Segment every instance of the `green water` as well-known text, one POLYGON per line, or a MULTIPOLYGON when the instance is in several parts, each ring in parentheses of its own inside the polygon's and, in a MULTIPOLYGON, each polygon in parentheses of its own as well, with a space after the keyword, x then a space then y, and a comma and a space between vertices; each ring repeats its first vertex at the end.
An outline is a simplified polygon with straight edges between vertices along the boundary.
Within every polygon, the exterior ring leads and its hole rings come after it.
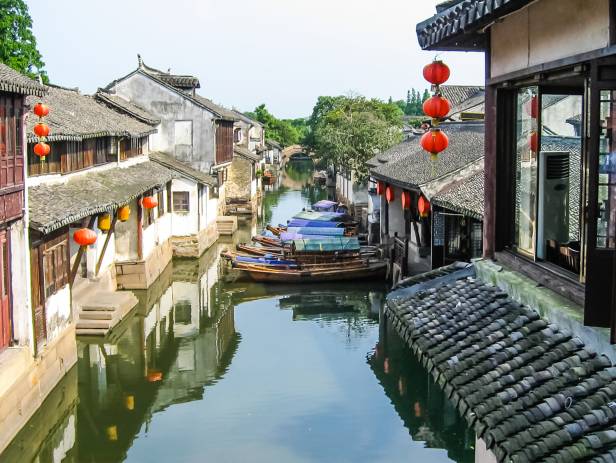
MULTIPOLYGON (((379 318, 386 288, 379 282, 335 284, 312 286, 267 286, 246 282, 220 260, 219 251, 239 241, 246 241, 262 224, 246 221, 232 242, 222 240, 198 260, 175 260, 148 291, 135 292, 140 302, 133 314, 104 341, 79 341, 79 361, 1 458, 0 462, 168 462, 426 462, 473 461, 474 438, 428 375, 379 318)), ((295 164, 274 189, 267 192, 259 215, 274 224, 286 221, 293 213, 326 196, 324 191, 311 186, 311 170, 295 164)))

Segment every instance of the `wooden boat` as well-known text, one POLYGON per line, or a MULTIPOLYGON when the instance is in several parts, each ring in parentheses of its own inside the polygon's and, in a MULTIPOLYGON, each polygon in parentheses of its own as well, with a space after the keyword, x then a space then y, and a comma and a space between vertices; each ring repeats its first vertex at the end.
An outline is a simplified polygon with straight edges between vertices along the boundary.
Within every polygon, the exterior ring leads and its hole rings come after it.
POLYGON ((244 253, 250 255, 263 256, 267 254, 282 256, 281 249, 277 247, 253 246, 245 243, 241 243, 236 245, 236 250, 244 253))
POLYGON ((282 226, 280 226, 276 227, 271 225, 267 225, 266 228, 268 231, 272 232, 275 236, 279 236, 284 232, 285 232, 287 228, 282 226))
POLYGON ((237 268, 247 273, 249 277, 255 281, 260 282, 293 283, 311 283, 331 281, 341 281, 384 278, 386 271, 387 263, 365 263, 355 266, 339 265, 327 267, 322 267, 294 269, 276 269, 258 265, 239 265, 237 268))
POLYGON ((278 238, 274 238, 268 237, 261 235, 257 235, 252 237, 252 241, 271 247, 282 249, 284 245, 278 238))

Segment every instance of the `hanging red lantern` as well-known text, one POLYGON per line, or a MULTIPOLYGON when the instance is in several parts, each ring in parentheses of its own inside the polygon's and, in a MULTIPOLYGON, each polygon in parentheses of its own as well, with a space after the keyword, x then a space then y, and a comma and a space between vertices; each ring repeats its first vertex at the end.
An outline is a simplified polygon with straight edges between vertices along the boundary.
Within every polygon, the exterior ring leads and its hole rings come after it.
POLYGON ((388 185, 386 188, 385 192, 385 196, 388 203, 390 203, 394 202, 395 198, 395 194, 392 186, 388 185))
POLYGON ((406 209, 404 210, 410 209, 411 205, 411 193, 408 191, 403 191, 401 197, 401 199, 402 209, 406 209))
POLYGON ((537 132, 533 130, 530 134, 529 139, 529 143, 530 149, 531 151, 536 153, 538 151, 539 143, 539 137, 537 132))
POLYGON ((527 113, 531 116, 531 118, 535 119, 538 117, 539 109, 538 102, 538 98, 535 94, 535 96, 532 96, 530 100, 526 103, 526 109, 527 113))
POLYGON ((419 216, 422 218, 427 218, 429 215, 431 206, 428 200, 422 195, 419 197, 418 204, 418 208, 419 216))
POLYGON ((436 159, 437 155, 441 152, 445 150, 449 145, 449 141, 447 136, 444 132, 439 129, 431 129, 430 131, 425 133, 421 139, 421 144, 422 148, 431 154, 432 159, 436 159))
POLYGON ((76 243, 81 246, 87 246, 91 245, 95 243, 97 239, 97 234, 92 230, 88 228, 82 228, 74 232, 73 238, 76 243))
POLYGON ((50 152, 50 147, 47 143, 41 142, 39 142, 35 144, 33 149, 34 153, 38 156, 43 160, 50 152))
POLYGON ((434 119, 441 119, 446 117, 449 113, 451 109, 451 106, 448 100, 439 95, 436 95, 426 100, 423 104, 423 110, 426 115, 434 119))
POLYGON ((385 183, 381 181, 378 181, 377 184, 377 195, 382 196, 385 192, 385 183))
POLYGON ((50 129, 48 125, 44 123, 38 123, 34 126, 33 130, 34 134, 38 136, 39 137, 45 137, 49 136, 50 132, 50 129))
POLYGON ((450 75, 450 70, 448 66, 441 61, 436 60, 431 63, 425 66, 423 70, 423 75, 426 80, 432 84, 436 85, 440 85, 444 83, 449 79, 450 75))
POLYGON ((39 102, 34 105, 33 110, 34 114, 39 117, 44 117, 48 115, 49 113, 49 107, 43 103, 39 102))
POLYGON ((143 198, 142 202, 142 206, 147 209, 152 209, 158 206, 158 202, 154 196, 147 196, 143 198))

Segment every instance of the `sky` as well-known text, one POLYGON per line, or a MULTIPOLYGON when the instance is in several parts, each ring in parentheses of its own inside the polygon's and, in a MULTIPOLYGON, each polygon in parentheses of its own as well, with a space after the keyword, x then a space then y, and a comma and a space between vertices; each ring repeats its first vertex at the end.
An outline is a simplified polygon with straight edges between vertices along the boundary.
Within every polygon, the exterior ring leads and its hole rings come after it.
MULTIPOLYGON (((357 93, 368 97, 405 99, 407 90, 427 88, 420 70, 435 57, 436 52, 422 52, 417 42, 414 25, 434 14, 436 0, 101 0, 26 0, 33 20, 33 28, 52 83, 69 87, 77 87, 84 93, 91 93, 136 69, 138 52, 147 65, 174 73, 196 75, 201 81, 200 94, 226 106, 248 111, 263 103, 279 118, 309 117, 318 96, 357 93)), ((452 69, 450 84, 482 84, 484 80, 483 53, 449 53, 439 55, 452 69)))

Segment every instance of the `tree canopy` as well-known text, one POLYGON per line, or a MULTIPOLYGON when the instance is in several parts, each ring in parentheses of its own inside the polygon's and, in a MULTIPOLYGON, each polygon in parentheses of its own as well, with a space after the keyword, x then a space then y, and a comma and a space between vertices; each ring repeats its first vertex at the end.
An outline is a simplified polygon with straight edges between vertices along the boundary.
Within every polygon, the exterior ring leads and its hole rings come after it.
POLYGON ((264 103, 256 108, 253 112, 247 112, 247 115, 262 123, 265 127, 267 138, 275 140, 283 146, 288 146, 300 143, 302 142, 307 130, 306 120, 302 119, 284 120, 278 119, 268 111, 264 103))
POLYGON ((308 124, 311 129, 305 143, 322 159, 329 164, 339 165, 351 168, 361 181, 367 178, 368 174, 367 160, 374 156, 378 152, 386 150, 402 139, 401 129, 403 112, 395 102, 387 103, 377 99, 368 99, 362 96, 321 96, 318 100, 309 119, 308 124))
POLYGON ((40 75, 45 83, 49 80, 44 69, 44 63, 41 55, 37 48, 36 40, 32 31, 32 20, 24 0, 0 0, 0 61, 14 69, 33 78, 40 75))

